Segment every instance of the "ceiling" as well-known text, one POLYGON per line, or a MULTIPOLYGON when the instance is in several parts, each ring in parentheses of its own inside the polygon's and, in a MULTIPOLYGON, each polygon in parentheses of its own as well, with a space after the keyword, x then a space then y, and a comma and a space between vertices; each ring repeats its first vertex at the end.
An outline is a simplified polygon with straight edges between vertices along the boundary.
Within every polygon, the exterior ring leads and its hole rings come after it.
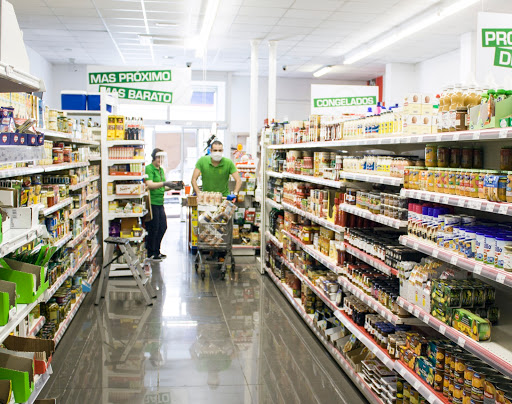
MULTIPOLYGON (((342 65, 343 55, 402 23, 436 6, 434 0, 221 0, 209 41, 207 56, 204 60, 195 57, 195 50, 191 47, 192 39, 200 33, 207 0, 10 0, 14 6, 26 43, 52 63, 64 63, 145 66, 184 66, 190 61, 194 70, 229 71, 245 74, 250 70, 250 39, 260 39, 260 70, 263 75, 268 69, 268 40, 278 40, 278 71, 280 76, 311 77, 313 72, 326 65, 337 65, 325 78, 352 80, 366 80, 382 74, 386 62, 416 63, 459 48, 459 34, 475 30, 478 11, 512 12, 512 0, 484 0, 462 12, 426 29, 352 65, 342 65), (151 35, 151 40, 141 42, 141 34, 144 39, 151 35)), ((453 3, 453 0, 443 0, 438 4, 453 3)))

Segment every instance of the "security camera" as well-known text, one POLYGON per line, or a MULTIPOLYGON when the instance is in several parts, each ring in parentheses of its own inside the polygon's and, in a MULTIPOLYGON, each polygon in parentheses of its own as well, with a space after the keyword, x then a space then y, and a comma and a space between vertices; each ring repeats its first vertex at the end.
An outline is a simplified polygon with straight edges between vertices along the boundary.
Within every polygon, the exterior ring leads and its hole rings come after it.
POLYGON ((192 66, 192 62, 187 62, 186 64, 187 68, 190 68, 192 66))
POLYGON ((285 65, 283 65, 282 68, 283 71, 286 71, 287 70, 287 66, 285 65))

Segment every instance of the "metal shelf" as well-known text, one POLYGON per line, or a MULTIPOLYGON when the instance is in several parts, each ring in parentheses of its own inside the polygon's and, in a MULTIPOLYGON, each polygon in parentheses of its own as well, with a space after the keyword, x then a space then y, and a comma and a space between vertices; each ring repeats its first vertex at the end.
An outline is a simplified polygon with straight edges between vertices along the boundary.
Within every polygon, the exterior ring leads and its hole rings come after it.
POLYGON ((88 216, 83 219, 88 222, 89 222, 95 219, 100 213, 101 212, 100 209, 97 209, 88 216))
POLYGON ((91 181, 91 179, 88 179, 86 180, 74 185, 70 185, 69 188, 70 191, 75 191, 83 188, 87 186, 91 181))
POLYGON ((46 139, 50 140, 54 140, 65 141, 78 144, 94 146, 99 146, 100 144, 99 142, 87 139, 82 139, 73 137, 71 133, 61 132, 43 128, 36 127, 36 131, 40 133, 44 133, 46 139))
POLYGON ((87 210, 88 206, 86 203, 85 205, 78 209, 74 209, 70 215, 70 219, 74 219, 80 216, 87 210))
POLYGON ((326 219, 320 218, 310 213, 306 212, 291 205, 283 201, 282 207, 287 210, 300 215, 322 226, 334 231, 339 234, 344 233, 345 229, 344 227, 335 224, 326 219))
POLYGON ((18 304, 16 312, 12 317, 9 322, 5 325, 0 327, 0 342, 3 342, 7 336, 9 336, 15 329, 29 314, 43 299, 42 298, 43 294, 38 300, 32 303, 28 304, 18 304))
POLYGON ((406 228, 409 222, 390 218, 381 214, 374 214, 369 211, 352 205, 346 204, 340 204, 339 208, 344 211, 351 214, 362 217, 369 220, 386 225, 387 226, 395 228, 395 229, 406 228))
POLYGON ((31 337, 35 336, 41 329, 44 325, 46 320, 44 316, 40 316, 38 320, 35 323, 31 324, 30 331, 28 332, 28 336, 31 337))
POLYGON ((43 216, 47 216, 63 208, 72 204, 73 200, 71 197, 65 199, 57 204, 56 204, 51 207, 46 208, 40 211, 40 215, 43 216))
POLYGON ((89 195, 87 195, 86 199, 88 200, 86 201, 91 201, 97 198, 101 195, 100 192, 96 192, 96 193, 89 195))
POLYGON ((99 116, 101 115, 101 111, 94 110, 88 111, 90 110, 63 110, 67 115, 71 115, 90 116, 99 116))
POLYGON ((109 158, 107 164, 109 166, 115 165, 118 164, 145 164, 145 160, 143 159, 115 159, 109 158))
POLYGON ((65 320, 60 324, 59 328, 55 334, 54 341, 56 346, 58 345, 72 320, 73 320, 79 308, 85 299, 86 293, 82 292, 82 293, 78 298, 68 314, 65 320))
POLYGON ((30 229, 12 229, 3 234, 3 241, 0 245, 0 257, 7 255, 12 252, 13 252, 36 239, 37 237, 41 236, 46 233, 46 227, 39 225, 35 227, 30 229))
POLYGON ((82 257, 75 267, 70 268, 60 276, 57 280, 43 295, 42 301, 47 302, 64 283, 68 277, 73 276, 81 267, 87 260, 89 256, 89 252, 82 257))
POLYGON ((275 236, 270 233, 270 231, 266 231, 265 234, 268 239, 275 245, 280 249, 283 249, 283 243, 278 240, 275 236))
POLYGON ((32 404, 37 400, 39 395, 42 391, 46 384, 50 378, 50 376, 53 372, 51 365, 49 365, 47 371, 42 375, 36 375, 34 379, 34 386, 35 386, 33 391, 29 398, 24 404, 32 404))
POLYGON ((279 203, 272 200, 268 198, 266 198, 266 203, 267 203, 274 208, 279 209, 277 210, 282 210, 283 208, 282 204, 279 203))
POLYGON ((109 212, 108 216, 110 221, 112 219, 127 218, 141 217, 145 216, 147 213, 147 211, 143 211, 142 213, 123 213, 109 212))
POLYGON ((0 62, 0 91, 5 93, 8 92, 35 92, 40 91, 41 88, 44 88, 44 83, 36 77, 28 73, 19 70, 10 65, 0 62))
POLYGON ((73 238, 67 245, 68 248, 73 248, 81 242, 87 235, 89 231, 89 228, 87 227, 85 228, 84 228, 80 234, 73 238))
POLYGON ((432 387, 426 383, 414 372, 406 365, 400 361, 395 361, 395 370, 417 391, 431 404, 447 404, 449 403, 448 399, 441 394, 434 391, 432 387))
MULTIPOLYGON (((509 328, 510 323, 492 327, 492 341, 488 341, 478 342, 437 319, 430 314, 400 297, 398 300, 398 304, 412 314, 446 337, 473 354, 508 377, 512 377, 512 340, 510 337, 510 333, 505 330, 509 328)), ((503 324, 503 319, 500 320, 503 324)), ((502 313, 506 316, 508 314, 502 313)))
POLYGON ((496 268, 493 266, 484 264, 473 259, 468 259, 459 255, 452 251, 443 249, 410 236, 400 236, 400 243, 403 245, 438 259, 456 266, 460 268, 481 276, 509 287, 512 287, 512 273, 496 268))
POLYGON ((146 175, 144 174, 140 174, 142 175, 108 175, 107 178, 107 182, 122 181, 142 180, 145 179, 146 175))
MULTIPOLYGON (((340 174, 340 179, 347 179, 364 182, 383 184, 395 186, 400 186, 403 182, 402 178, 391 177, 360 173, 356 173, 341 171, 340 174)), ((341 181, 337 181, 316 177, 283 172, 283 178, 293 179, 316 184, 339 189, 343 185, 341 181)))
POLYGON ((270 177, 279 178, 283 178, 283 173, 271 171, 266 171, 267 175, 270 177))
POLYGON ((141 194, 129 195, 115 195, 117 194, 112 195, 108 195, 107 199, 110 201, 115 200, 135 199, 142 198, 148 195, 148 193, 147 191, 141 194))
POLYGON ((68 241, 72 239, 73 236, 71 232, 70 232, 63 237, 56 243, 53 246, 57 248, 58 249, 63 247, 68 241))
POLYGON ((495 129, 473 130, 454 132, 445 132, 433 134, 408 135, 398 134, 385 137, 365 138, 352 139, 335 141, 309 142, 305 143, 274 145, 267 145, 267 149, 275 149, 279 150, 290 149, 312 149, 337 148, 355 146, 355 147, 364 146, 402 144, 420 144, 433 142, 438 143, 443 142, 466 141, 478 141, 495 140, 512 139, 512 129, 508 128, 497 128, 495 129))
POLYGON ((392 276, 398 276, 398 270, 389 266, 379 259, 372 256, 368 254, 346 242, 345 243, 345 248, 346 252, 352 255, 371 266, 387 275, 392 276))
POLYGON ((405 197, 449 205, 464 208, 503 215, 512 216, 512 203, 494 202, 488 201, 483 199, 467 197, 424 191, 405 189, 401 189, 401 195, 405 197))
POLYGON ((127 146, 131 145, 135 146, 140 145, 145 145, 145 140, 125 140, 122 139, 118 140, 107 140, 106 144, 107 148, 115 146, 127 146))

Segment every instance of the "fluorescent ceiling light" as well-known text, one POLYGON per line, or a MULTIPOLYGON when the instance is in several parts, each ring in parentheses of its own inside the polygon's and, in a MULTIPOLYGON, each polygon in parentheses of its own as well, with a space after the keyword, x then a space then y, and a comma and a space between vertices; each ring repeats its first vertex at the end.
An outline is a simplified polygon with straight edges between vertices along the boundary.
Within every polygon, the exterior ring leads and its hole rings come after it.
POLYGON ((326 66, 313 73, 313 76, 318 78, 326 74, 332 70, 333 66, 326 66))
POLYGON ((203 57, 207 48, 209 38, 217 13, 219 5, 220 0, 208 0, 201 30, 199 36, 198 41, 198 45, 196 48, 196 57, 203 57))
POLYGON ((160 27, 174 27, 178 26, 178 23, 162 22, 157 22, 155 25, 155 26, 160 27))
MULTIPOLYGON (((144 0, 140 0, 141 4, 142 14, 143 12, 144 23, 146 32, 149 36, 150 33, 145 4, 144 0)), ((154 54, 153 45, 151 40, 149 40, 149 44, 151 56, 153 63, 155 62, 154 54)), ((141 43, 143 43, 143 39, 141 39, 141 43)))
POLYGON ((389 35, 375 42, 367 48, 360 51, 352 52, 348 54, 344 61, 344 64, 352 64, 389 46, 428 27, 479 2, 481 0, 460 0, 455 3, 442 9, 436 13, 421 19, 417 20, 403 28, 398 29, 389 35))

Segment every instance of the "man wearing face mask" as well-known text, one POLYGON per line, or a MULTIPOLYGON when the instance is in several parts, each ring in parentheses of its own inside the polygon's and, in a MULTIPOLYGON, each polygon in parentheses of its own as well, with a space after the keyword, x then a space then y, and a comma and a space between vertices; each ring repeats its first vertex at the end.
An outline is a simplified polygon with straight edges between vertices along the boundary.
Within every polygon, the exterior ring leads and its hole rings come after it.
POLYGON ((241 177, 233 161, 227 158, 223 157, 223 144, 217 140, 211 144, 211 154, 208 156, 204 156, 199 159, 196 164, 191 183, 196 194, 200 192, 199 188, 197 184, 197 180, 201 175, 202 179, 202 192, 221 192, 225 198, 229 196, 235 200, 242 185, 241 177), (234 195, 230 195, 229 186, 229 177, 232 176, 236 182, 235 186, 234 195))

